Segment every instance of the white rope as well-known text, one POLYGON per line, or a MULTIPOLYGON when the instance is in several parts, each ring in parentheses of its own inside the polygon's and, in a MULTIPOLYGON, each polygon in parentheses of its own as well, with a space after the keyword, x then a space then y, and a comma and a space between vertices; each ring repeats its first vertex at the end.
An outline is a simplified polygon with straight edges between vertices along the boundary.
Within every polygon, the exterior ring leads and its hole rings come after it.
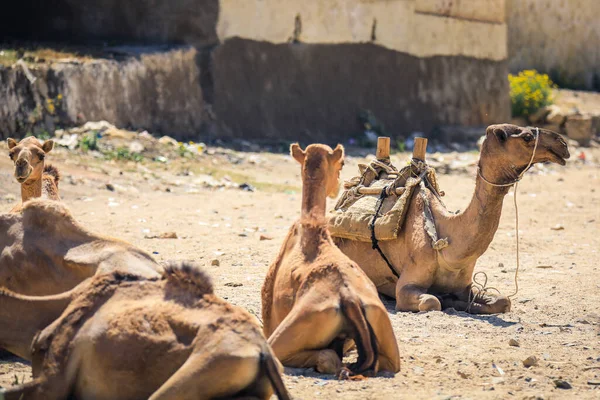
MULTIPOLYGON (((519 289, 518 284, 518 275, 520 267, 519 230, 519 216, 517 198, 517 193, 518 183, 533 163, 538 145, 539 139, 539 128, 535 127, 535 142, 533 151, 527 167, 523 170, 513 182, 505 184, 499 184, 493 183, 484 178, 479 167, 478 168, 478 173, 482 180, 491 186, 500 187, 506 187, 514 185, 514 196, 513 196, 515 211, 515 226, 516 248, 516 269, 514 278, 515 292, 507 297, 511 298, 514 297, 518 294, 519 289)), ((482 272, 485 277, 485 281, 484 285, 477 285, 480 286, 478 293, 486 292, 487 275, 482 272)), ((472 301, 471 301, 468 308, 470 308, 472 301)), ((475 301, 475 295, 472 300, 475 301)))

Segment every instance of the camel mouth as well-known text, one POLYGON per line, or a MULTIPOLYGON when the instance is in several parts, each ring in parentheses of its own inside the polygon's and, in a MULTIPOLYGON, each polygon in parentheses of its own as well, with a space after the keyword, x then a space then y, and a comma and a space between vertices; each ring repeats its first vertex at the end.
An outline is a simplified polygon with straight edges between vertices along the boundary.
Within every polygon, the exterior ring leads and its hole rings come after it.
POLYGON ((566 165, 566 159, 570 157, 570 155, 567 151, 567 153, 564 157, 551 149, 548 149, 551 156, 551 161, 561 165, 562 166, 566 165))
POLYGON ((31 175, 31 171, 27 171, 29 172, 25 175, 21 176, 17 176, 15 175, 16 180, 20 183, 23 183, 27 181, 27 180, 30 176, 31 175))

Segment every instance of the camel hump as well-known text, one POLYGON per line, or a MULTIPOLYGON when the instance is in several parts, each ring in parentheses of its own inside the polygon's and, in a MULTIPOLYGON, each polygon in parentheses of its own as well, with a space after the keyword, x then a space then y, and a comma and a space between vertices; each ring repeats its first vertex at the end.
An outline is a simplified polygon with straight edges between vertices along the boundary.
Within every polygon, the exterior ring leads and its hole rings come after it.
POLYGON ((183 286, 201 296, 207 294, 213 294, 213 287, 212 280, 205 270, 196 264, 187 262, 169 262, 164 267, 166 277, 168 281, 179 286, 183 286))
POLYGON ((63 220, 71 221, 72 217, 70 212, 66 206, 61 202, 49 199, 35 198, 27 201, 23 206, 23 212, 24 222, 31 224, 44 222, 44 224, 49 224, 47 223, 55 224, 63 220))
POLYGON ((50 164, 49 164, 44 167, 43 173, 53 178, 55 184, 58 188, 58 184, 61 177, 60 173, 57 167, 54 166, 50 164))

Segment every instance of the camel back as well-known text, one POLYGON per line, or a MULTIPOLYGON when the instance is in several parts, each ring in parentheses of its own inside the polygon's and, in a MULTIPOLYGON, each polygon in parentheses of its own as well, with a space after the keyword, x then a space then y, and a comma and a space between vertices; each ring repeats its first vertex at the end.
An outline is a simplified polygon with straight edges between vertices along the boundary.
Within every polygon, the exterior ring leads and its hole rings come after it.
POLYGON ((329 230, 332 236, 353 240, 372 242, 375 236, 376 240, 383 241, 396 239, 401 231, 403 226, 412 196, 418 192, 418 188, 428 188, 438 197, 440 193, 434 169, 430 167, 423 161, 413 158, 410 164, 399 170, 391 164, 389 157, 371 161, 369 165, 359 164, 359 175, 344 183, 344 191, 329 217, 329 230))

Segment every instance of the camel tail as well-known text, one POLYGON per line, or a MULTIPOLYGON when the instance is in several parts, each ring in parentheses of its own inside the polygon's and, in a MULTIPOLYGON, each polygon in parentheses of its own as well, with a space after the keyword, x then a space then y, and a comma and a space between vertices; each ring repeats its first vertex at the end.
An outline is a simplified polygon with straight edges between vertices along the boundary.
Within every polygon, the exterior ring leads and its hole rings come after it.
POLYGON ((260 354, 260 360, 262 365, 272 386, 275 393, 279 400, 291 400, 291 397, 284 383, 277 367, 276 362, 271 352, 264 352, 260 354))
POLYGON ((360 373, 374 368, 377 360, 377 346, 373 330, 366 317, 365 312, 360 303, 360 300, 353 295, 347 296, 342 295, 341 304, 343 313, 348 320, 355 329, 357 337, 355 339, 358 352, 358 361, 353 371, 355 373, 360 373))
POLYGON ((55 184, 58 188, 58 186, 61 176, 59 170, 54 166, 50 164, 49 164, 44 167, 43 173, 53 178, 55 184))

